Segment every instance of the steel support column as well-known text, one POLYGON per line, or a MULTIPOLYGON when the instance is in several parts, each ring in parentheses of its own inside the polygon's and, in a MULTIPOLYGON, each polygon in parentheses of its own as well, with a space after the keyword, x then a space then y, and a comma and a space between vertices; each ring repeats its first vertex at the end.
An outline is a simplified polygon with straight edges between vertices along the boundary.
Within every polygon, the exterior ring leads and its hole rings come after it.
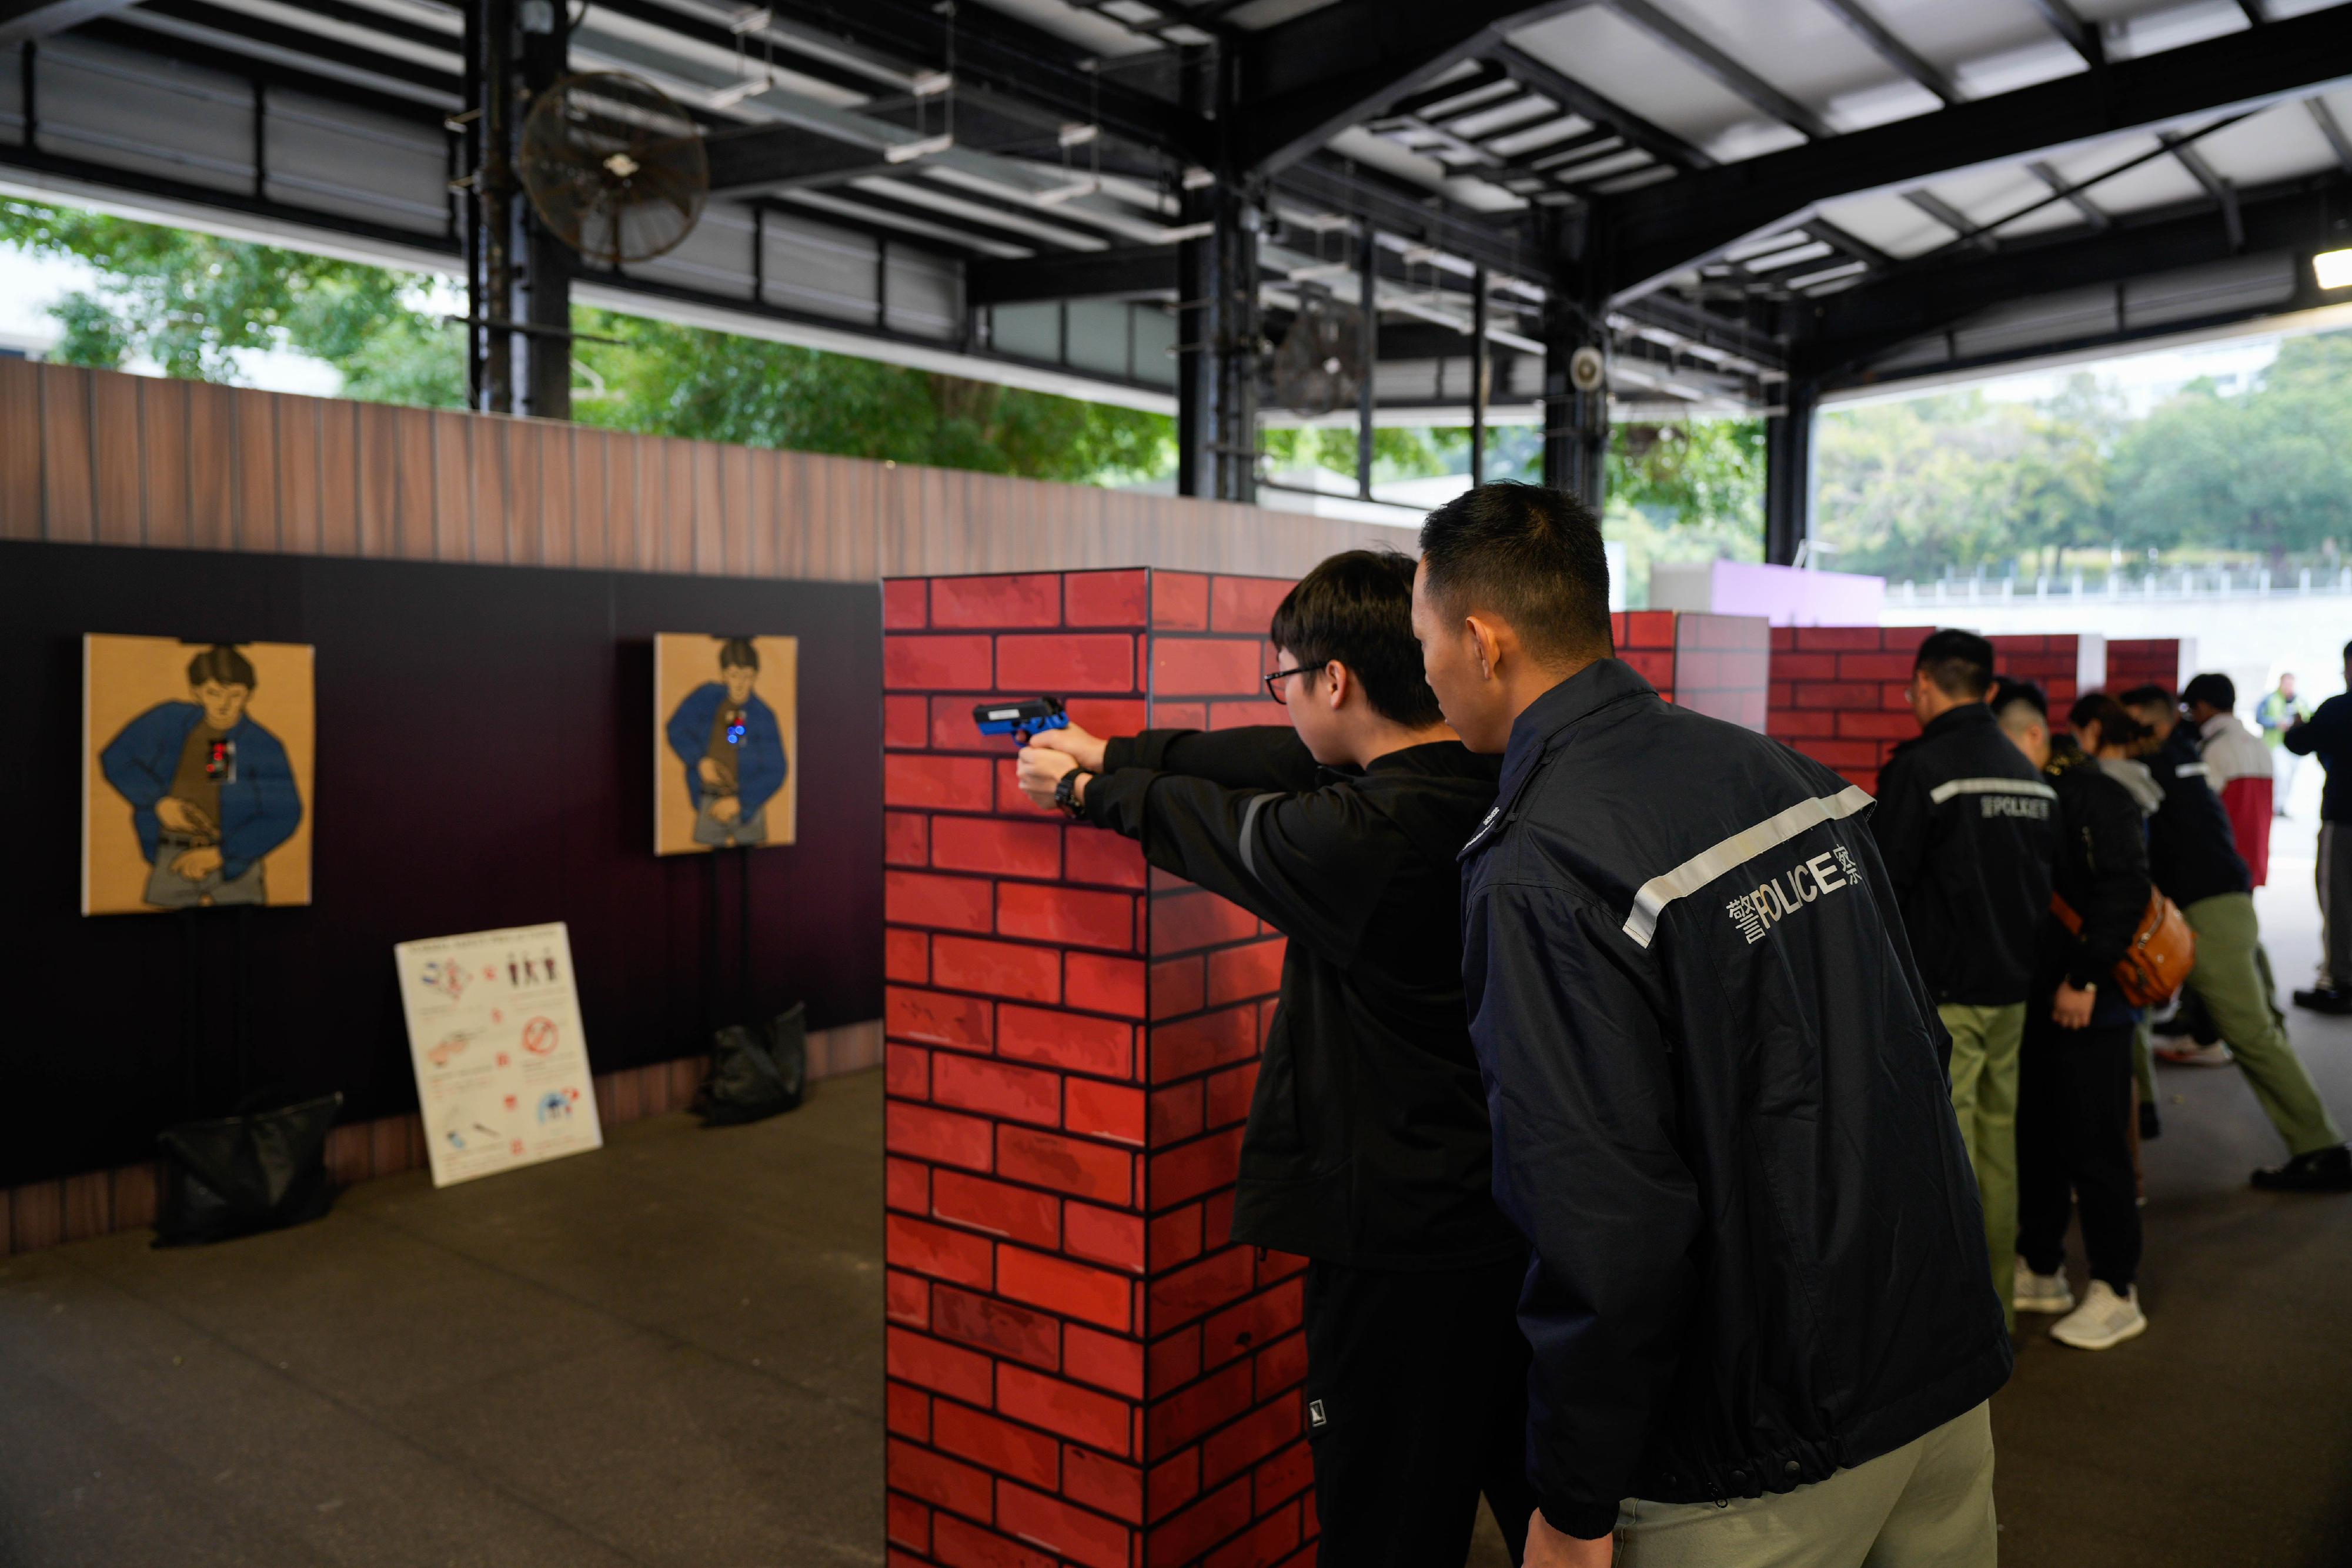
POLYGON ((514 413, 516 370, 511 324, 515 302, 516 194, 512 161, 517 103, 517 22, 515 0, 476 0, 467 6, 468 81, 474 92, 467 120, 475 153, 467 207, 469 340, 476 348, 469 377, 478 411, 514 413))
MULTIPOLYGON (((1180 246, 1178 489, 1183 496, 1254 502, 1255 487, 1258 216, 1239 166, 1223 156, 1206 181, 1187 181, 1185 223, 1210 225, 1208 233, 1180 246)), ((1232 61, 1196 50, 1185 65, 1185 101, 1196 110, 1214 102, 1220 143, 1230 141, 1234 129, 1232 61)))
POLYGON ((1813 486, 1813 423, 1818 403, 1818 386, 1811 381, 1788 382, 1781 410, 1766 420, 1765 560, 1773 564, 1793 564, 1799 547, 1809 535, 1813 486))
POLYGON ((1368 226, 1363 235, 1360 258, 1360 347, 1361 368, 1359 389, 1357 478, 1359 498, 1372 499, 1372 478, 1376 443, 1374 380, 1378 358, 1379 331, 1377 300, 1377 234, 1368 226))
POLYGON ((1545 486, 1574 495, 1598 513, 1605 501, 1605 461, 1609 439, 1607 385, 1579 392, 1570 376, 1571 359, 1580 347, 1604 348, 1600 312, 1570 297, 1564 288, 1550 290, 1544 311, 1543 480, 1545 486))
POLYGON ((1475 486, 1486 483, 1486 420, 1491 371, 1491 352, 1488 339, 1488 291, 1486 269, 1482 264, 1475 268, 1472 323, 1470 411, 1471 414, 1471 445, 1470 476, 1475 486))
MULTIPOLYGON (((568 420, 571 416, 571 250, 542 225, 526 200, 514 201, 523 261, 520 320, 535 330, 519 335, 525 367, 518 381, 523 413, 541 418, 568 420)), ((543 92, 567 73, 568 44, 564 7, 550 0, 520 0, 521 99, 516 104, 517 136, 521 117, 543 92)))

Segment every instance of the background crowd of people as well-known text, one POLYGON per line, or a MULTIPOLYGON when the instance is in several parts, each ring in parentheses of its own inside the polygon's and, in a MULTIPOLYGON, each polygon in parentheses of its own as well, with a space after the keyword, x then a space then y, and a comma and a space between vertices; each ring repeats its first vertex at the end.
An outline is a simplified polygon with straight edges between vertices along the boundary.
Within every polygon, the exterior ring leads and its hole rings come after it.
MULTIPOLYGON (((2237 1069, 2280 1135, 2288 1158, 2252 1175, 2255 1186, 2294 1192, 2352 1192, 2352 1153, 2288 1039, 2252 894, 2266 881, 2276 774, 2269 748, 2235 717, 2236 690, 2226 674, 2200 674, 2179 695, 2157 685, 2082 695, 2056 723, 2038 686, 1994 679, 1992 645, 1969 632, 1941 631, 1921 643, 1908 694, 1922 733, 1897 749, 1882 773, 1874 825, 1918 962, 1952 1041, 1950 1090, 1981 1193, 1993 1278, 2013 1312, 2061 1314, 2050 1335, 2078 1349, 2105 1350, 2147 1330, 2136 1281, 2141 1249, 2137 1145, 2162 1132, 2150 1058, 2237 1069), (2194 959, 2175 1007, 2158 1022, 2116 982, 2116 967, 2154 913, 2158 894, 2177 907, 2195 938, 2194 959), (2079 1302, 2064 1274, 2064 1237, 2079 1217, 2089 1281, 2079 1302)), ((2298 716, 2290 689, 2262 714, 2294 756, 2331 734, 2298 716)), ((2297 999, 2336 1011, 2332 977, 2297 999)))

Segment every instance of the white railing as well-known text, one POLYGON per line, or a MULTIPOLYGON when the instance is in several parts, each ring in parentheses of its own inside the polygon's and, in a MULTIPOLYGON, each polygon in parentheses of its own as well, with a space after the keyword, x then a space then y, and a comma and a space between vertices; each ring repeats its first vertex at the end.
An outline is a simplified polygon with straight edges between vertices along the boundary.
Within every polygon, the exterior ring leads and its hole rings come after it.
POLYGON ((2352 565, 2332 570, 2300 569, 2275 574, 2267 569, 2215 569, 2114 572, 2089 578, 2078 570, 2055 579, 2044 573, 2032 578, 1967 576, 1888 583, 1887 599, 1890 603, 1992 603, 2028 601, 2209 601, 2217 599, 2352 595, 2352 565))

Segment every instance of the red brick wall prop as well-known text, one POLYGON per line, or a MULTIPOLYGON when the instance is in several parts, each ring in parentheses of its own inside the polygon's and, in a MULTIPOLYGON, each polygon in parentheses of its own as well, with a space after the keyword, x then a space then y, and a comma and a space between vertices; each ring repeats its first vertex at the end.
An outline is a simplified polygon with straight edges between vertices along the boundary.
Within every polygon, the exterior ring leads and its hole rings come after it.
POLYGON ((1243 1568, 1312 1563, 1315 1532, 1300 1404, 1302 1260, 1229 1241, 1239 1138, 1280 973, 1284 942, 1242 909, 1146 865, 1132 842, 1034 810, 1013 789, 1013 745, 977 735, 969 710, 983 697, 1055 693, 1096 732, 1282 722, 1258 680, 1271 665, 1264 632, 1287 580, 1140 570, 890 580, 886 586, 887 1463, 889 1563, 954 1568, 1164 1568, 1198 1562, 1243 1568))
POLYGON ((2197 640, 2192 638, 2113 639, 2107 640, 2103 688, 2115 695, 2142 685, 2156 684, 2177 693, 2195 672, 2197 640))
MULTIPOLYGON (((1097 733, 1285 722, 1259 683, 1272 658, 1264 634, 1286 580, 1139 570, 889 580, 885 587, 888 1479, 891 1562, 947 1567, 1265 1568, 1312 1562, 1316 1531, 1301 1414, 1303 1260, 1233 1244, 1229 1237, 1239 1142, 1281 973, 1284 941, 1244 910, 1146 865, 1132 843, 1034 810, 1013 789, 1012 745, 979 737, 969 713, 983 698, 1055 693, 1097 733)), ((1762 619, 1635 612, 1612 618, 1620 654, 1671 697, 1758 728, 1764 725, 1769 632, 1762 619)))
MULTIPOLYGON (((1917 725, 1903 695, 1919 646, 1934 627, 1775 627, 1770 632, 1771 664, 1766 732, 1875 794, 1878 770, 1895 746, 1917 733, 1917 725)), ((1996 673, 2032 680, 2042 685, 2062 727, 2065 710, 2081 692, 2095 688, 2105 664, 2105 643, 2097 634, 1995 636, 1996 673), (2085 660, 2099 672, 2084 678, 2085 660)))

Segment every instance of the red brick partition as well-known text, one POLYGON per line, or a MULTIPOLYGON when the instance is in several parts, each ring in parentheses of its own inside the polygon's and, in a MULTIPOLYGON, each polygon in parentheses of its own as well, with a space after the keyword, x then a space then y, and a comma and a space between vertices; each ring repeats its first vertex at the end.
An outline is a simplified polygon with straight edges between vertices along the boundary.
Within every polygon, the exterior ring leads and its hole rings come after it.
POLYGON ((886 584, 887 1065, 888 1530, 891 1562, 961 1568, 1149 1568, 1199 1562, 1240 1568, 1311 1560, 1314 1527, 1301 1412, 1300 1260, 1228 1241, 1239 1137, 1284 946, 1237 906, 1147 868, 1130 841, 1037 813, 1012 789, 1012 743, 978 737, 970 710, 983 696, 1056 693, 1097 733, 1268 721, 1281 712, 1263 696, 1264 632, 1283 580, 1131 570, 898 580, 886 584))
MULTIPOLYGON (((1895 745, 1918 733, 1904 693, 1919 646, 1933 627, 1773 627, 1768 732, 1874 794, 1878 771, 1895 745)), ((2082 691, 2095 689, 2105 675, 2105 641, 2097 634, 1994 636, 1997 673, 2034 681, 2043 688, 2062 726, 2065 709, 2082 691)))
POLYGON ((2195 638, 2163 638, 2159 639, 2108 639, 2103 685, 2110 693, 2120 693, 2143 685, 2155 684, 2177 693, 2189 676, 2196 656, 2195 638))
MULTIPOLYGON (((1012 745, 977 735, 970 710, 982 698, 1055 692, 1097 733, 1281 721, 1258 683, 1281 580, 1127 570, 892 580, 886 585, 887 1067, 889 1540, 893 1563, 961 1568, 1259 1567, 1312 1562, 1316 1530, 1301 1408, 1301 1260, 1228 1241, 1240 1136, 1285 945, 1241 908, 1146 866, 1129 841, 1035 812, 1012 788, 1012 745)), ((1756 618, 1639 612, 1615 618, 1621 653, 1670 697, 1760 728, 1767 681, 1767 625, 1756 618)))

